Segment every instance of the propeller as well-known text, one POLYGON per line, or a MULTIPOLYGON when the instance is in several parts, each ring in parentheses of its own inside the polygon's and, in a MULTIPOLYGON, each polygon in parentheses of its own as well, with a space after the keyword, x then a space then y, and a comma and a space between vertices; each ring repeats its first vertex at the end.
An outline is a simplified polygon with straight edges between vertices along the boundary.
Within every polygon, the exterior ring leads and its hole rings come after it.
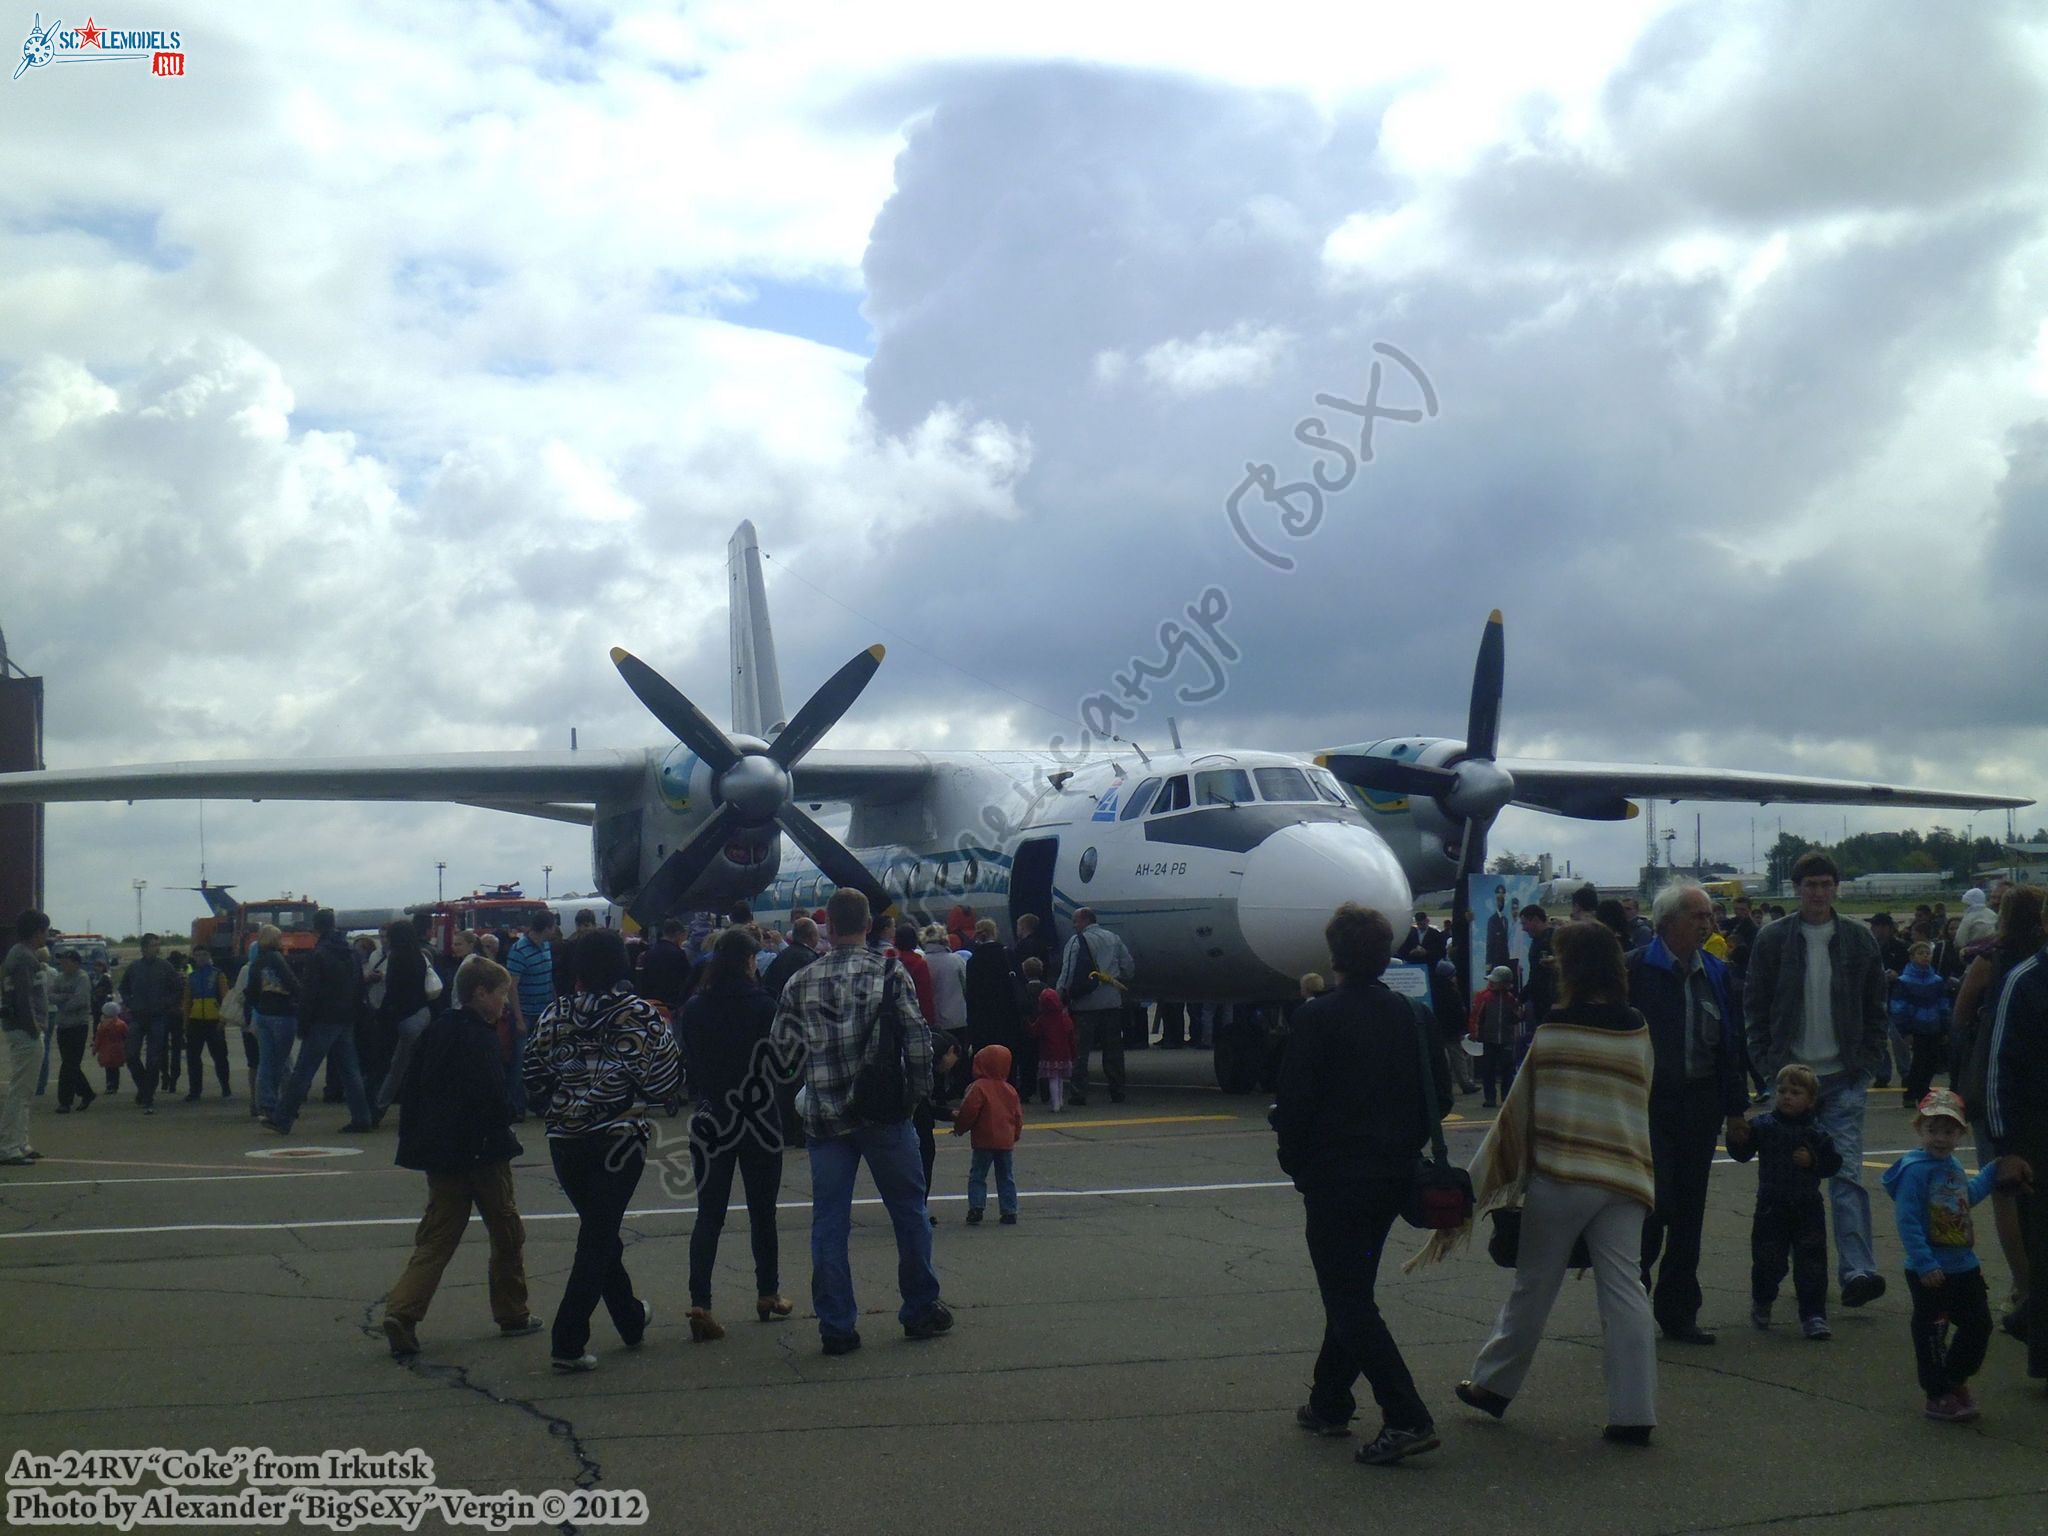
POLYGON ((734 831, 779 827, 836 883, 862 890, 879 911, 889 903, 885 890, 854 854, 794 803, 790 772, 856 701, 879 667, 886 649, 878 643, 855 656, 819 688, 771 743, 740 746, 656 671, 620 647, 610 655, 623 680, 654 716, 708 767, 713 776, 715 808, 687 843, 669 856, 634 897, 627 916, 634 925, 646 929, 672 913, 709 867, 734 831))
POLYGON ((1465 754, 1447 768, 1354 754, 1326 754, 1317 760, 1345 783, 1378 792, 1430 798, 1461 824, 1456 886, 1459 894, 1455 923, 1462 935, 1468 922, 1466 907, 1467 876, 1484 871, 1487 832, 1500 811, 1516 796, 1513 776, 1495 762, 1504 685, 1504 621, 1498 608, 1489 615, 1475 667, 1469 705, 1465 754))

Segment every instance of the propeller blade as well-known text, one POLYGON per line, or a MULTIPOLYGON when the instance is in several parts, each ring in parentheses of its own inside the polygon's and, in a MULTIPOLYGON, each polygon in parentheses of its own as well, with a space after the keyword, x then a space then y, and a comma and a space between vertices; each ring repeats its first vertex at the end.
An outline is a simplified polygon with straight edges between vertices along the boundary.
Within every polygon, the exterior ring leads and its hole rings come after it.
POLYGON ((858 889, 867 895, 874 912, 881 913, 890 905, 890 899, 879 881, 842 843, 794 803, 785 803, 776 815, 778 823, 825 875, 838 885, 858 889))
POLYGON ((1461 841, 1457 888, 1462 900, 1466 892, 1465 882, 1469 876, 1483 872, 1486 853, 1486 838, 1490 823, 1477 817, 1466 820, 1461 841))
POLYGON ((1316 759, 1319 765, 1326 767, 1341 781, 1358 788, 1424 798, 1438 798, 1450 792, 1456 786, 1457 776, 1450 770, 1377 757, 1348 754, 1325 754, 1316 759))
POLYGON ((653 669, 620 647, 611 649, 611 659, 630 689, 657 720, 710 767, 714 774, 723 773, 739 761, 741 753, 728 737, 685 696, 653 669))
POLYGON ((885 654, 885 646, 876 643, 845 664, 813 694, 769 746, 769 755, 785 770, 791 769, 854 703, 878 669, 885 654))
POLYGON ((1469 756, 1490 759, 1496 755, 1504 679, 1504 626, 1501 612, 1497 609, 1490 614, 1475 667, 1466 737, 1466 751, 1469 756))
POLYGON ((1556 794, 1517 786, 1513 804, 1567 818, 1602 821, 1617 821, 1633 819, 1641 813, 1637 804, 1623 796, 1595 790, 1556 794))
POLYGON ((678 910, 685 895, 715 859, 737 814, 730 805, 720 804, 687 843, 670 855, 635 895, 626 915, 635 927, 647 931, 678 910))

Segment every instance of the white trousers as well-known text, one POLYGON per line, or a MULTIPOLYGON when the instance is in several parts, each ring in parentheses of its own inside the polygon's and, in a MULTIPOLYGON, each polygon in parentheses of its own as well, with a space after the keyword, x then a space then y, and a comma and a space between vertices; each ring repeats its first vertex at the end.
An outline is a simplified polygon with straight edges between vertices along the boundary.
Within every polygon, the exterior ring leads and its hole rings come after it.
POLYGON ((28 1151, 29 1104, 40 1059, 42 1040, 26 1032, 8 1029, 0 1033, 0 1049, 8 1058, 8 1075, 0 1092, 0 1158, 18 1158, 28 1151))
POLYGON ((1561 1182, 1538 1174, 1531 1178, 1524 1204, 1515 1284, 1472 1370, 1473 1384, 1512 1399, 1519 1393, 1557 1297, 1575 1241, 1583 1232, 1592 1258, 1602 1327, 1608 1425, 1655 1425, 1656 1372, 1655 1329, 1650 1302, 1641 1282, 1641 1231, 1647 1209, 1639 1203, 1591 1186, 1561 1182))

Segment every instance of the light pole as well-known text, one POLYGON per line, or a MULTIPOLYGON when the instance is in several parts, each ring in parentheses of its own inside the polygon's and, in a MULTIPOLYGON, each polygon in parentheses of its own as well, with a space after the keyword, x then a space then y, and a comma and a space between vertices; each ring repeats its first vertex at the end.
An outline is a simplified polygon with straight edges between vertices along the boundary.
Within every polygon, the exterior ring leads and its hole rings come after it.
POLYGON ((551 881, 552 865, 543 865, 544 877, 544 900, 548 899, 551 894, 551 881))
POLYGON ((137 878, 131 881, 136 898, 137 916, 136 934, 139 940, 144 931, 143 918, 143 896, 148 884, 147 879, 137 878))
POLYGON ((436 865, 437 877, 437 906, 442 905, 444 900, 443 885, 443 878, 446 867, 445 861, 437 861, 436 865))

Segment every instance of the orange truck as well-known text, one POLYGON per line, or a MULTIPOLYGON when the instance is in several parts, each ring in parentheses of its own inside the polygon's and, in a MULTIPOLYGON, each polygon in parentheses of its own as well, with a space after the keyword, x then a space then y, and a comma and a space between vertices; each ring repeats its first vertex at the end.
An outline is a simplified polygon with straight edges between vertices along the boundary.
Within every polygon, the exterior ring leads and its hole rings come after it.
POLYGON ((205 885, 196 888, 211 909, 209 915, 192 922, 189 939, 193 951, 211 951, 219 965, 231 971, 239 967, 260 929, 267 924, 277 926, 283 934, 282 948, 289 957, 310 952, 315 942, 313 923, 318 904, 304 895, 238 903, 226 894, 230 887, 205 885))

